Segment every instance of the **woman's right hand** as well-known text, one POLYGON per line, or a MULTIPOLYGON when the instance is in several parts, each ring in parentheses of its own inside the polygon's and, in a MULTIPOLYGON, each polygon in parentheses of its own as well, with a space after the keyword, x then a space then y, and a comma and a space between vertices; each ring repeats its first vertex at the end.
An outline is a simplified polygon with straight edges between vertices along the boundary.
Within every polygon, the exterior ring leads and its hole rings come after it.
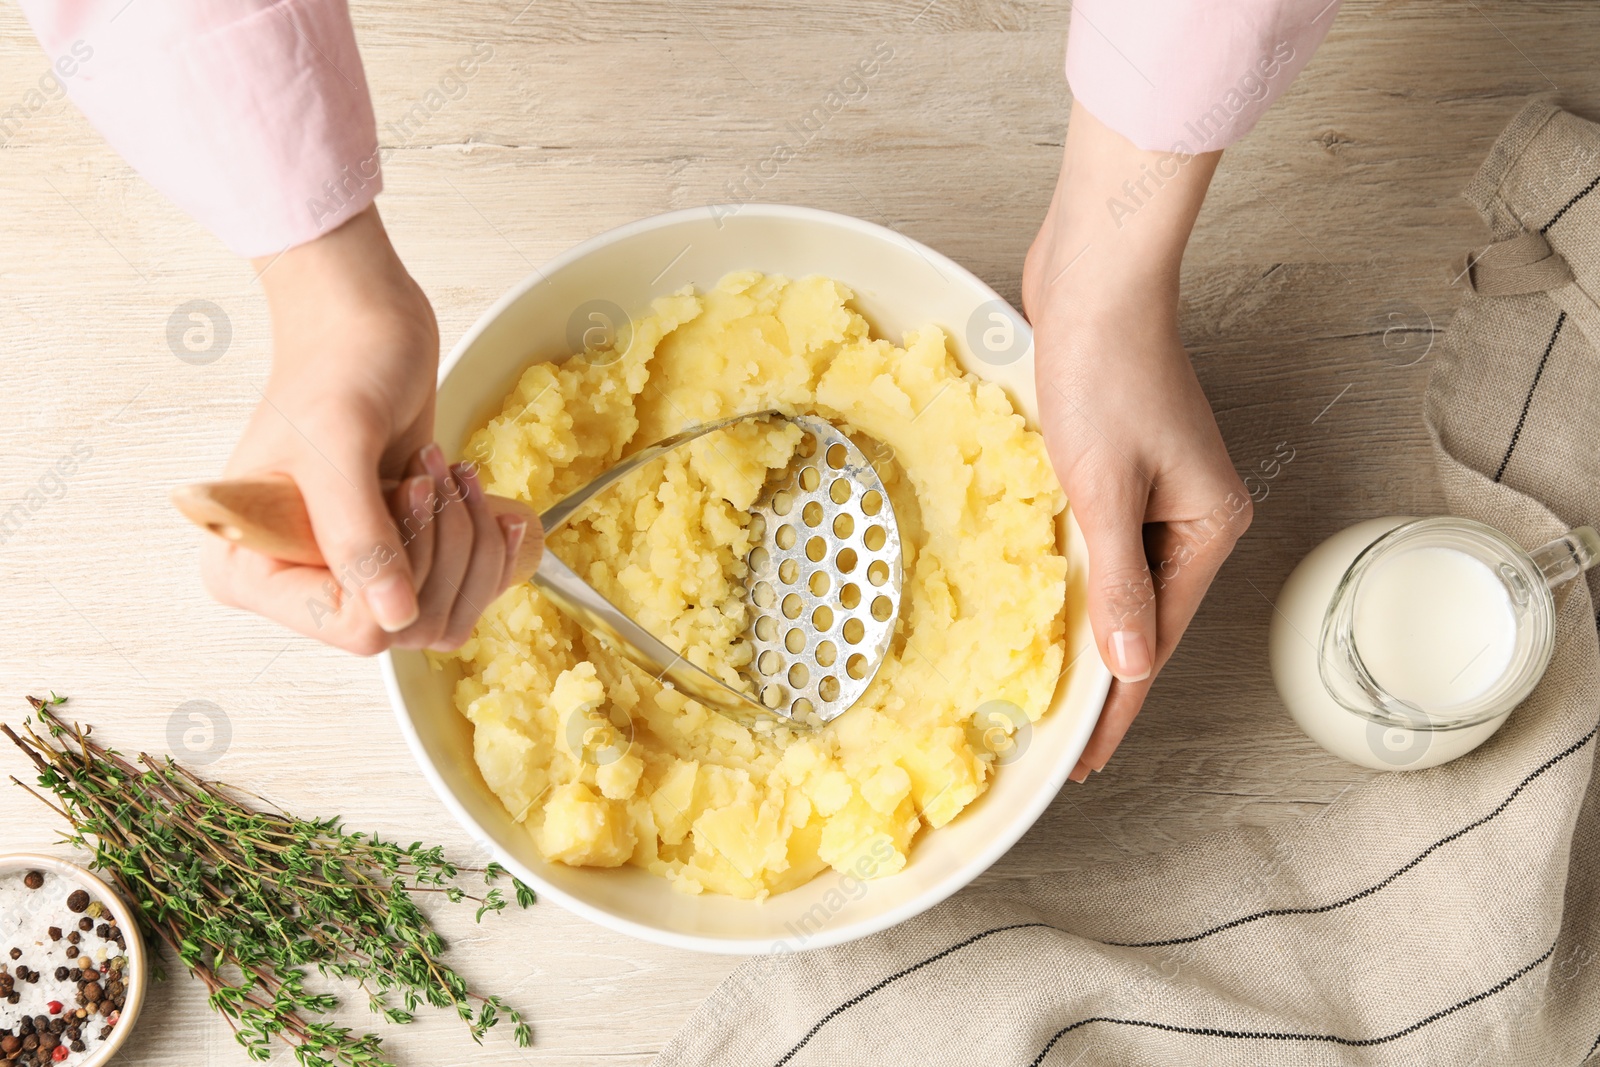
POLYGON ((261 400, 226 466, 226 477, 283 473, 300 487, 326 568, 288 564, 209 537, 202 551, 202 577, 218 602, 252 611, 327 643, 366 656, 390 647, 452 649, 464 642, 481 612, 503 591, 526 527, 515 519, 495 520, 470 465, 448 466, 432 438, 439 337, 432 306, 396 255, 373 206, 326 235, 257 264, 270 307, 274 345, 273 366, 261 400))

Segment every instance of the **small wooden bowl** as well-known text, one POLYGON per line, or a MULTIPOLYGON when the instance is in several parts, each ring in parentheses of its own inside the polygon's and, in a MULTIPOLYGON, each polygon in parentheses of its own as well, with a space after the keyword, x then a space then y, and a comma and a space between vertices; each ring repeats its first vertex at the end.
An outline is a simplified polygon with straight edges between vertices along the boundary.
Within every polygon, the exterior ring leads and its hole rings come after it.
POLYGON ((100 1067, 110 1061, 128 1040, 139 1015, 149 978, 148 958, 138 923, 130 907, 109 884, 82 866, 50 855, 28 853, 0 853, 0 876, 35 870, 55 875, 82 888, 109 910, 124 935, 128 964, 124 971, 124 981, 127 988, 124 1006, 109 1038, 102 1042, 86 1058, 76 1058, 70 1067, 100 1067))

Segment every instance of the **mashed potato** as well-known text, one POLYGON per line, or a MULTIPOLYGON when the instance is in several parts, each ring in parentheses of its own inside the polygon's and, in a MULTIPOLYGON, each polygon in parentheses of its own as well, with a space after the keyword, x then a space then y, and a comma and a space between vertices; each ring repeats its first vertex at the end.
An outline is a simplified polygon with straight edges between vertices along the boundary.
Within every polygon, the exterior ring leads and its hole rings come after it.
MULTIPOLYGON (((801 885, 829 866, 866 878, 901 870, 922 827, 941 827, 981 794, 997 769, 990 741, 997 721, 973 722, 980 706, 1006 700, 1031 722, 1046 711, 1062 668, 1066 561, 1056 548, 1054 518, 1065 504, 1039 435, 1027 430, 999 387, 961 376, 937 327, 910 332, 903 348, 871 337, 845 286, 818 276, 796 281, 740 272, 701 296, 690 289, 656 300, 623 351, 530 366, 501 410, 468 444, 488 490, 546 508, 636 450, 694 423, 769 408, 822 415, 855 436, 887 485, 903 534, 905 577, 900 628, 880 672, 859 704, 818 732, 770 724, 746 727, 666 688, 607 649, 525 584, 493 603, 462 650, 455 702, 474 727, 476 759, 486 781, 550 860, 585 866, 635 865, 666 877, 680 890, 757 898, 801 885)), ((702 439, 650 465, 602 495, 550 540, 548 549, 639 621, 702 667, 736 684, 750 655, 741 585, 750 544, 747 513, 770 469, 786 466, 802 435, 792 424, 745 423, 702 439)))

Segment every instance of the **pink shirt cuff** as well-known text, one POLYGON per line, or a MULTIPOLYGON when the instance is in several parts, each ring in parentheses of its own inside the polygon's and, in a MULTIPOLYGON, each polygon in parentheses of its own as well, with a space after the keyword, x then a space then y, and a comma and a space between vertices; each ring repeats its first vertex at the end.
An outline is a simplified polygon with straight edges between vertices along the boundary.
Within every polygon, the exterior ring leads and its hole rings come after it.
POLYGON ((1323 40, 1339 8, 1339 0, 1199 0, 1187 4, 1164 0, 1075 0, 1072 9, 1065 68, 1074 97, 1094 116, 1144 150, 1191 154, 1221 149, 1241 139, 1290 84, 1323 40))
POLYGON ((25 12, 72 98, 106 140, 155 187, 244 257, 270 256, 326 233, 369 205, 381 187, 377 137, 367 85, 345 0, 97 0, 21 0, 25 12))

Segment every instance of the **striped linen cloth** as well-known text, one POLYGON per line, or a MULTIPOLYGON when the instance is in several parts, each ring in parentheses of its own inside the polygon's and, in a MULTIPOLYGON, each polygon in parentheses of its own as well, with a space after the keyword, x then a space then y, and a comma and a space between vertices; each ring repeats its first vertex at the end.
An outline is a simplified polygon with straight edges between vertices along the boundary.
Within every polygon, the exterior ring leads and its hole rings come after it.
MULTIPOLYGON (((1378 777, 1348 792, 1319 819, 1284 828, 1228 830, 1156 856, 1096 868, 1067 881, 1055 876, 971 891, 883 934, 833 949, 760 957, 744 963, 692 1017, 656 1061, 658 1067, 925 1067, 929 1065, 1318 1064, 1580 1065, 1600 1051, 1600 805, 1589 789, 1600 709, 1595 571, 1559 598, 1558 643, 1546 677, 1506 726, 1479 751, 1440 768, 1378 777)), ((1467 192, 1498 242, 1517 241, 1468 270, 1469 295, 1447 331, 1424 409, 1450 511, 1494 525, 1530 548, 1600 514, 1600 127, 1543 103, 1531 103, 1504 132, 1467 192)))

